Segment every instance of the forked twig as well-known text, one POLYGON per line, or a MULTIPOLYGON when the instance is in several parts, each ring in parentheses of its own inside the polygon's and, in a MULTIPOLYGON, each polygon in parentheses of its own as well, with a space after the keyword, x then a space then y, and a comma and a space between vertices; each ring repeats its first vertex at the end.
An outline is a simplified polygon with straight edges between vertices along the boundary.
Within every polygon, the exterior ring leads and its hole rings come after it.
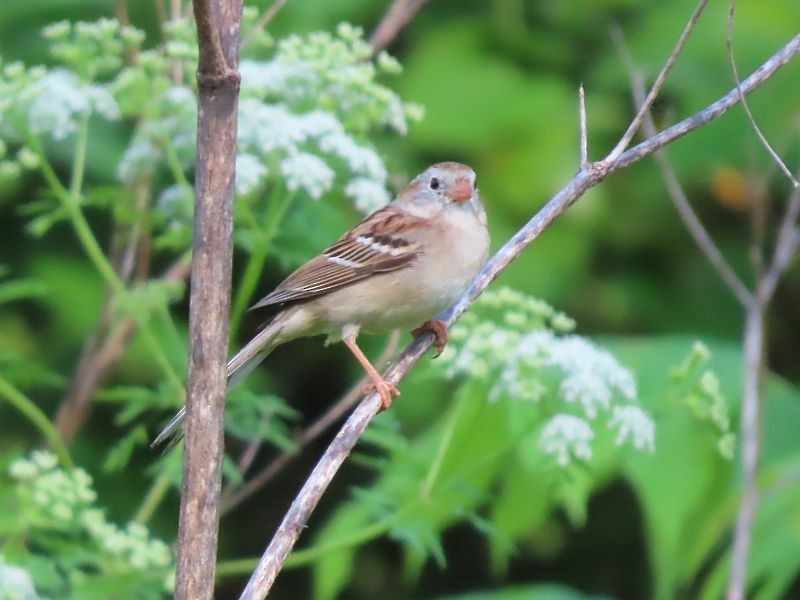
POLYGON ((641 106, 635 115, 627 129, 615 147, 609 154, 606 160, 614 161, 627 149, 645 117, 664 84, 667 77, 707 4, 709 0, 701 0, 683 30, 672 52, 668 58, 641 106))
MULTIPOLYGON (((677 212, 696 244, 744 309, 752 302, 753 294, 735 272, 712 239, 709 233, 695 212, 673 169, 662 150, 654 153, 654 158, 660 170, 670 198, 677 212)), ((645 98, 644 82, 634 62, 620 29, 613 25, 610 32, 612 40, 628 73, 636 107, 642 106, 645 98)), ((656 128, 649 110, 643 119, 643 130, 648 138, 656 134, 656 128)))
MULTIPOLYGON (((592 187, 609 175, 651 154, 677 138, 703 126, 724 113, 739 102, 740 94, 735 89, 703 110, 663 131, 615 157, 610 155, 601 161, 587 164, 521 229, 489 260, 467 290, 454 305, 439 317, 447 326, 451 325, 507 266, 562 213, 592 187)), ((358 405, 321 458, 293 502, 269 545, 265 551, 240 598, 246 600, 260 599, 265 597, 314 509, 341 465, 379 409, 381 399, 375 394, 370 394, 358 405)), ((747 94, 763 83, 800 52, 800 35, 796 35, 743 82, 741 88, 747 94)), ((425 334, 415 339, 401 354, 384 374, 386 380, 397 385, 433 343, 434 334, 425 334)))

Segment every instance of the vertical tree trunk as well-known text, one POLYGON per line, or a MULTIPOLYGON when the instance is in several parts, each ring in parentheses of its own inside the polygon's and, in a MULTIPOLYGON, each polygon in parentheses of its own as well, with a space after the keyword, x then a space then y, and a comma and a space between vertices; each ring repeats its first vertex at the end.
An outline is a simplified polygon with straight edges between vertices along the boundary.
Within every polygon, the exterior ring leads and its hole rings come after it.
POLYGON ((232 252, 232 224, 239 81, 238 67, 239 37, 242 7, 241 0, 195 0, 193 4, 197 26, 199 50, 198 83, 198 124, 193 251, 190 299, 186 434, 178 543, 178 559, 175 597, 188 600, 209 599, 213 597, 223 446, 223 415, 225 395, 232 252))

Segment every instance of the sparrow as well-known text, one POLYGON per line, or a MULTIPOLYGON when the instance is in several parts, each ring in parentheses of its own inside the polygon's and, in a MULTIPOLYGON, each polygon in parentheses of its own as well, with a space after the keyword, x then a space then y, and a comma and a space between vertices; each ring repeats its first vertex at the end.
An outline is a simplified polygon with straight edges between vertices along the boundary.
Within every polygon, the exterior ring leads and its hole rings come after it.
MULTIPOLYGON (((393 201, 370 214, 321 253, 292 273, 270 293, 250 308, 279 307, 279 312, 227 363, 228 389, 253 369, 276 347, 297 338, 325 334, 330 342, 343 341, 372 380, 370 386, 381 397, 381 408, 385 410, 399 393, 395 386, 384 380, 356 343, 361 331, 376 333, 410 328, 414 336, 433 330, 438 357, 447 342, 447 328, 435 317, 456 300, 473 279, 488 258, 489 240, 486 214, 475 186, 476 175, 469 166, 454 162, 443 162, 432 165, 415 178, 393 201)), ((155 439, 152 445, 157 445, 177 434, 185 418, 185 406, 155 439)))

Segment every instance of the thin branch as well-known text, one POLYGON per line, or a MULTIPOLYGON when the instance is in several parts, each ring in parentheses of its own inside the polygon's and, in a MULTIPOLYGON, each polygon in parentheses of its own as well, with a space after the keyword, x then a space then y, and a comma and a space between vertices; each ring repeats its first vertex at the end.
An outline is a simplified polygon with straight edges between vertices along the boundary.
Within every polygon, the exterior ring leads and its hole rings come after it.
MULTIPOLYGON (((703 110, 624 152, 616 160, 610 155, 598 163, 591 163, 581 170, 521 229, 489 260, 464 294, 446 311, 438 317, 447 325, 451 325, 507 266, 561 214, 588 190, 609 175, 651 154, 677 138, 701 127, 718 117, 738 103, 740 97, 737 91, 733 90, 703 110)), ((321 458, 293 502, 240 597, 243 600, 252 600, 264 598, 316 506, 341 465, 380 408, 380 398, 375 394, 370 394, 358 405, 321 458)), ((742 83, 742 91, 748 93, 763 83, 800 52, 800 35, 799 33, 742 83)), ((384 373, 386 380, 396 386, 434 342, 434 335, 429 333, 417 337, 384 373)))
MULTIPOLYGON (((345 414, 363 395, 363 388, 370 382, 369 378, 365 375, 337 402, 317 420, 294 437, 293 441, 295 446, 295 450, 285 452, 276 457, 253 477, 237 489, 224 490, 222 494, 220 512, 224 516, 260 489, 270 481, 298 456, 303 448, 318 437, 345 414)), ((373 364, 380 366, 386 363, 396 353, 400 337, 399 332, 395 330, 390 336, 384 349, 378 358, 373 364)))
POLYGON ((253 40, 257 32, 258 32, 266 28, 267 26, 282 8, 287 4, 288 0, 275 0, 266 11, 263 12, 259 17, 248 35, 242 40, 242 48, 247 47, 253 40))
MULTIPOLYGON (((208 78, 217 79, 226 77, 231 74, 231 69, 228 64, 221 40, 220 32, 222 28, 217 28, 211 4, 212 0, 193 0, 193 7, 196 24, 199 50, 197 79, 208 78)), ((238 44, 237 44, 236 52, 238 56, 238 44)), ((222 13, 221 6, 218 12, 222 13)))
POLYGON ((408 25, 408 24, 427 1, 428 0, 394 0, 374 31, 369 38, 369 42, 375 52, 377 52, 387 47, 395 38, 402 29, 408 25))
POLYGON ((179 526, 175 598, 183 600, 210 600, 213 596, 216 557, 223 448, 223 416, 227 377, 226 370, 232 260, 232 234, 239 81, 238 65, 242 0, 193 0, 199 48, 197 79, 198 85, 198 114, 195 183, 195 202, 189 319, 188 379, 186 387, 187 411, 179 526))
POLYGON ((580 167, 583 168, 588 164, 588 143, 587 118, 585 100, 585 93, 583 84, 581 83, 579 87, 579 119, 580 167))
POLYGON ((608 156, 607 160, 615 161, 628 147, 655 99, 665 83, 667 77, 707 4, 709 0, 700 0, 695 10, 681 34, 673 51, 667 60, 644 101, 627 129, 615 147, 608 156))
MULTIPOLYGON (((753 295, 735 272, 712 239, 691 205, 686 194, 664 152, 659 151, 654 153, 654 158, 661 172, 669 196, 678 214, 698 247, 742 306, 745 308, 751 304, 753 295)), ((618 27, 612 25, 611 36, 629 75, 635 104, 638 108, 643 105, 645 97, 645 86, 641 75, 637 70, 622 33, 618 27)), ((646 136, 651 137, 656 134, 656 128, 649 110, 643 120, 643 129, 646 136)))
POLYGON ((752 528, 759 500, 757 479, 760 450, 760 377, 764 359, 763 355, 764 341, 764 306, 757 297, 748 309, 745 326, 744 341, 745 361, 743 379, 743 392, 740 422, 742 441, 742 496, 734 532, 731 565, 731 574, 726 599, 731 600, 744 600, 745 596, 748 557, 752 539, 752 528))
MULTIPOLYGON (((744 96, 740 93, 742 106, 751 125, 756 135, 775 163, 778 168, 782 171, 792 184, 794 188, 800 187, 800 183, 795 177, 775 150, 774 150, 757 124, 749 105, 744 96)), ((726 33, 726 45, 728 57, 732 74, 737 90, 740 90, 740 82, 736 63, 733 51, 733 27, 735 7, 735 0, 731 0, 728 15, 726 33)))
POLYGON ((795 188, 792 192, 780 228, 772 261, 760 284, 759 294, 765 304, 771 300, 781 276, 800 247, 800 229, 798 229, 798 220, 800 216, 800 188, 795 188))

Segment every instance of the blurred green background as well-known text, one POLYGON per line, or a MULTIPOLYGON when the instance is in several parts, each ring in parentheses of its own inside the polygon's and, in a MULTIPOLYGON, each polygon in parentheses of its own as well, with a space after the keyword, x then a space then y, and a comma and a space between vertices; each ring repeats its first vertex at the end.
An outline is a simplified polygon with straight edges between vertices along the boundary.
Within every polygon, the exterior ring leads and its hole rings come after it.
MULTIPOLYGON (((608 34, 611 24, 619 25, 641 70, 651 82, 696 4, 689 0, 431 0, 387 49, 403 63, 403 73, 387 82, 403 99, 425 107, 425 117, 403 137, 379 133, 371 137, 389 169, 390 183, 397 188, 431 162, 453 159, 473 165, 490 221, 494 249, 498 247, 571 177, 578 167, 577 88, 586 86, 590 158, 599 159, 610 150, 632 116, 628 79, 608 34)), ((647 159, 601 183, 561 217, 496 282, 533 295, 576 318, 578 333, 607 339, 622 361, 653 361, 652 372, 665 373, 680 361, 695 338, 714 348, 715 366, 731 402, 738 403, 743 312, 689 237, 672 206, 653 160, 647 159), (664 336, 681 341, 660 346, 646 345, 664 336), (639 341, 653 356, 637 358, 639 341)), ((634 478, 612 476, 597 485, 588 502, 585 522, 577 527, 559 509, 520 544, 503 573, 492 568, 484 538, 463 523, 447 529, 442 540, 447 568, 428 560, 414 585, 403 574, 397 542, 383 539, 364 547, 343 598, 428 598, 485 589, 519 586, 555 581, 586 593, 619 598, 652 598, 656 576, 647 540, 658 533, 645 521, 634 478)), ((104 287, 67 226, 59 225, 39 240, 26 233, 18 205, 41 189, 41 179, 27 175, 0 193, 0 260, 13 275, 43 281, 47 296, 0 306, 0 350, 15 350, 69 379, 85 338, 97 319, 104 287)), ((769 232, 773 231, 790 192, 738 109, 670 146, 667 152, 691 201, 724 254, 744 280, 751 283, 751 206, 765 201, 769 232)), ((675 67, 653 112, 662 127, 703 108, 733 87, 725 50, 726 2, 712 1, 675 67)), ((272 384, 308 422, 330 405, 357 375, 357 367, 340 347, 324 349, 318 340, 303 340, 277 351, 265 368, 272 384)), ((100 404, 71 448, 74 458, 95 476, 97 491, 112 520, 127 521, 149 487, 149 469, 159 454, 140 447, 122 473, 104 473, 101 467, 106 451, 121 434, 112 404, 100 404)), ((0 6, 0 54, 4 62, 51 63, 39 31, 59 19, 88 20, 115 15, 114 3, 97 0, 4 0, 0 6)), ((307 448, 294 466, 221 522, 221 556, 232 558, 259 554, 326 441, 324 437, 307 448)), ((767 351, 770 370, 779 377, 785 415, 797 415, 800 374, 800 266, 796 260, 783 278, 768 317, 767 351)), ((748 74, 800 29, 800 4, 794 0, 766 0, 738 4, 733 44, 741 75, 748 74)), ((795 60, 751 96, 751 105, 762 130, 790 167, 800 165, 800 62, 795 60)), ((272 37, 334 28, 344 20, 371 32, 389 3, 375 0, 290 0, 268 27, 272 37)), ((131 124, 97 125, 87 160, 87 184, 112 179, 128 138, 131 124)), ((402 433, 420 431, 439 401, 422 380, 409 383, 395 409, 402 433)), ((374 475, 351 464, 345 467, 310 523, 312 532, 349 498, 352 485, 367 485, 374 475)), ((666 494, 682 488, 692 459, 660 454, 681 447, 679 430, 673 446, 662 444, 648 469, 656 470, 666 494)), ((146 349, 138 339, 110 375, 111 382, 149 384, 156 377, 146 349)), ((0 451, 33 447, 38 439, 24 419, 0 403, 0 451)), ((299 568, 280 575, 274 598, 298 598, 310 595, 310 572, 299 568)), ((128 2, 130 23, 158 40, 158 18, 153 1, 128 2)), ((151 521, 152 531, 167 541, 174 535, 178 496, 172 492, 151 521)), ((309 241, 309 248, 324 248, 336 228, 355 221, 355 213, 344 213, 309 241)), ((286 273, 286 264, 270 259, 257 291, 267 292, 286 273)), ((35 393, 36 402, 49 416, 55 413, 62 390, 50 388, 35 393)), ((103 245, 109 242, 107 214, 89 212, 90 223, 103 245)), ((691 577, 659 597, 697 597, 691 577)), ((217 598, 235 597, 243 580, 234 578, 220 583, 217 598)), ((181 332, 185 331, 187 307, 184 299, 171 309, 181 332)), ((239 343, 259 326, 257 316, 245 317, 239 343)), ((245 255, 235 255, 234 282, 242 277, 245 255)), ((71 156, 53 160, 58 172, 68 173, 71 156)), ((785 597, 800 592, 790 570, 785 597)), ((800 447, 786 431, 784 440, 794 456, 800 447)), ((536 597, 574 597, 553 588, 536 597)), ((716 484, 727 486, 735 471, 728 468, 716 484)), ((374 356, 383 342, 377 339, 365 342, 374 356)), ((170 261, 155 256, 156 272, 170 261)), ((715 561, 724 548, 708 549, 715 561)))

